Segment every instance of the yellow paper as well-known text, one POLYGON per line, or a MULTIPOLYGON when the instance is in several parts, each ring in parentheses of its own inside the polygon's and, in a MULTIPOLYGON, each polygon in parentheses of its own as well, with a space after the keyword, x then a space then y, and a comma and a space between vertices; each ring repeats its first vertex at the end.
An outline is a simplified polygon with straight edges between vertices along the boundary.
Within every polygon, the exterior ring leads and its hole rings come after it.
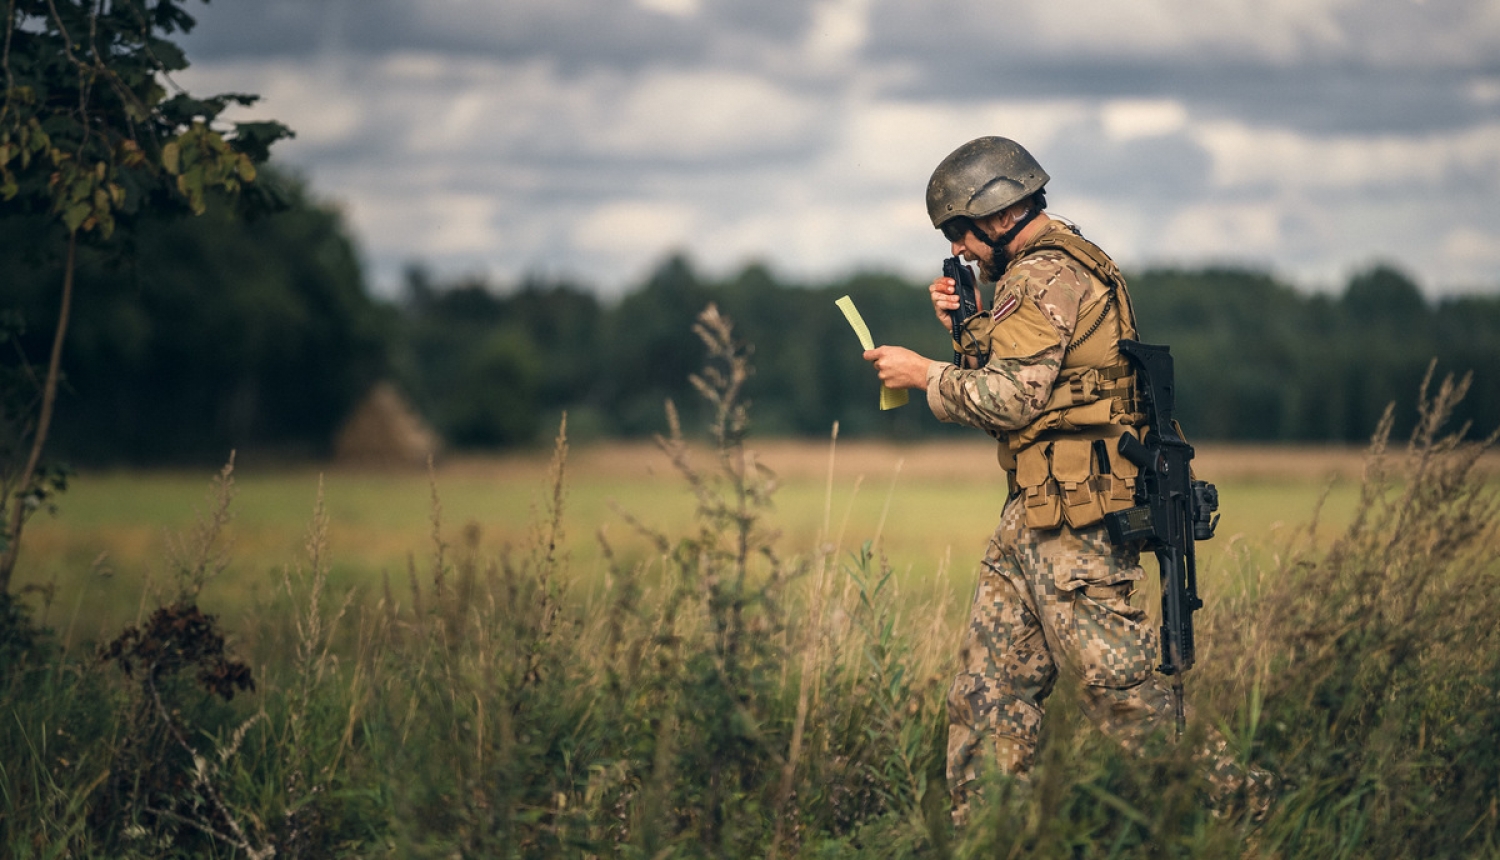
MULTIPOLYGON (((874 343, 868 327, 850 297, 846 295, 837 300, 836 304, 842 311, 865 350, 874 349, 874 343)), ((904 405, 910 400, 906 389, 894 390, 881 385, 879 409, 886 410, 904 405)))

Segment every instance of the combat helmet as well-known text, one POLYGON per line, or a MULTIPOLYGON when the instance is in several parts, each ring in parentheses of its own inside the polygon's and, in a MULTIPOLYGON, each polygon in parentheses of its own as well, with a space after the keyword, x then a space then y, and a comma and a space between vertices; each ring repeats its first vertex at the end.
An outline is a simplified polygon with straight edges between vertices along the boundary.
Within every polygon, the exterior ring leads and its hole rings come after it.
POLYGON ((1050 177, 1026 149, 1010 139, 996 136, 988 136, 975 139, 961 146, 945 158, 933 172, 926 190, 927 209, 934 227, 941 229, 944 223, 958 217, 977 219, 1002 211, 1042 189, 1050 177))

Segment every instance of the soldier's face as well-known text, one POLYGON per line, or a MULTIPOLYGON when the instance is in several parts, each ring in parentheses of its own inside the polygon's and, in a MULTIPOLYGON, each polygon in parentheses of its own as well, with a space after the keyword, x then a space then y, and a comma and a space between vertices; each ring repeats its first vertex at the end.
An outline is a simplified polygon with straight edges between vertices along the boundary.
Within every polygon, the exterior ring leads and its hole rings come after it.
MULTIPOLYGON (((958 236, 958 231, 945 231, 945 236, 950 240, 950 251, 952 255, 961 257, 969 262, 989 263, 993 255, 993 251, 991 247, 974 234, 973 229, 969 229, 958 236)), ((973 223, 968 221, 968 227, 973 228, 973 223)))
POLYGON ((996 281, 1004 271, 1004 260, 997 261, 995 250, 988 242, 976 235, 975 231, 983 230, 991 239, 1004 233, 1014 222, 1013 209, 987 216, 977 221, 965 221, 969 229, 961 238, 955 239, 958 230, 945 231, 945 236, 951 241, 951 254, 979 264, 981 276, 990 281, 996 281))
POLYGON ((987 281, 997 281, 1001 275, 1003 267, 997 266, 994 259, 995 255, 993 248, 970 232, 960 241, 951 241, 951 254, 978 265, 981 278, 987 281))

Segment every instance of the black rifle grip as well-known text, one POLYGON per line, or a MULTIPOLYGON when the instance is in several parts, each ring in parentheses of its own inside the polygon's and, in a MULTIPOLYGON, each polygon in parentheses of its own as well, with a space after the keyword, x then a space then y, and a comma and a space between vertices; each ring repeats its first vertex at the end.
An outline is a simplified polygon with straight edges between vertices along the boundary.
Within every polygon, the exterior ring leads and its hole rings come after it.
MULTIPOLYGON (((952 337, 956 345, 962 345, 963 327, 965 322, 978 313, 977 289, 972 272, 956 255, 943 260, 943 276, 954 280, 956 285, 956 293, 961 303, 958 311, 950 315, 952 337)), ((961 350, 955 349, 953 362, 955 366, 964 367, 964 354, 961 350)))
POLYGON ((1117 451, 1130 462, 1140 469, 1146 469, 1152 467, 1155 460, 1154 451, 1143 444, 1131 433, 1127 433, 1121 435, 1117 444, 1117 451))

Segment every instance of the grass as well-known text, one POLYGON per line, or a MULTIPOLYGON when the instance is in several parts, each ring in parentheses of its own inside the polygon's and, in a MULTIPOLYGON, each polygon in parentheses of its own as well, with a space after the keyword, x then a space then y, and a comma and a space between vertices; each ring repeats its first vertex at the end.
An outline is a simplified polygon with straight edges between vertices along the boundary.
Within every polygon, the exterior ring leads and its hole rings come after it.
POLYGON ((1423 392, 1424 427, 1405 455, 1374 446, 1368 473, 1318 503, 1325 481, 1294 451, 1296 480, 1267 474, 1268 457, 1205 449, 1200 464, 1230 505, 1206 561, 1199 664, 1188 677, 1196 732, 1217 725, 1239 758, 1279 774, 1276 801, 1263 821, 1208 804, 1191 742, 1127 756, 1061 705, 1050 709, 1038 766, 1027 791, 994 774, 968 829, 952 830, 943 778, 945 696, 967 599, 969 568, 997 513, 973 502, 994 487, 969 466, 987 451, 840 445, 807 447, 749 444, 737 390, 747 368, 722 319, 704 316, 699 329, 715 360, 698 382, 718 411, 711 445, 690 447, 675 433, 651 457, 610 448, 570 451, 563 433, 550 457, 445 464, 435 475, 257 474, 244 463, 212 483, 157 474, 161 492, 142 493, 139 475, 85 476, 60 520, 27 531, 32 578, 57 582, 46 635, 5 604, 0 658, 0 853, 28 857, 1105 857, 1500 856, 1500 642, 1495 497, 1481 450, 1439 432, 1461 384, 1423 392))

